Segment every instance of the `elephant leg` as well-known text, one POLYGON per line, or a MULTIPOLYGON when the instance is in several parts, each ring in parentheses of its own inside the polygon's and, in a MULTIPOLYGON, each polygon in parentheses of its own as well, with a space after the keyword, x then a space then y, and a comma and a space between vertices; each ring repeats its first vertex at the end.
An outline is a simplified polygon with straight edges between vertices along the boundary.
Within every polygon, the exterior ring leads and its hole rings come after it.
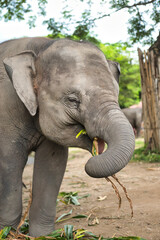
POLYGON ((138 121, 136 123, 136 136, 139 137, 140 137, 141 127, 141 123, 142 122, 138 121))
POLYGON ((13 143, 10 139, 10 145, 8 140, 5 144, 5 142, 0 141, 0 229, 1 229, 5 226, 11 226, 15 228, 17 227, 21 219, 22 209, 22 173, 28 157, 27 152, 22 148, 24 148, 20 142, 15 145, 13 145, 13 143))
POLYGON ((32 202, 30 210, 29 219, 29 235, 34 236, 46 235, 54 230, 54 223, 56 211, 56 202, 60 187, 62 181, 66 166, 68 155, 68 148, 58 145, 46 139, 41 144, 36 151, 35 160, 33 179, 33 185, 32 202))
POLYGON ((141 126, 137 126, 136 131, 137 129, 137 137, 140 137, 141 126))

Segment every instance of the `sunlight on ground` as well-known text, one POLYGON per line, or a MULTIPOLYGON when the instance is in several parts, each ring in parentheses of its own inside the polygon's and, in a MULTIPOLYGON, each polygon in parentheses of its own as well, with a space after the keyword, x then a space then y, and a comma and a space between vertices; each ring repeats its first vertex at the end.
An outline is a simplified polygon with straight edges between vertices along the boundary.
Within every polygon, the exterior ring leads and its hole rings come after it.
POLYGON ((135 149, 139 148, 144 147, 144 138, 137 138, 135 141, 135 149))

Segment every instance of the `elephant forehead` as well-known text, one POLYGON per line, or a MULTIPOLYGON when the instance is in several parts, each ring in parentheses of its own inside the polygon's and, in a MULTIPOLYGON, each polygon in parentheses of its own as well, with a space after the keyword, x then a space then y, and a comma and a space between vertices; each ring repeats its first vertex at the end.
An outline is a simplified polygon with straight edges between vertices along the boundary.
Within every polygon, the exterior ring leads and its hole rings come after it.
POLYGON ((103 80, 107 78, 111 75, 109 68, 106 61, 104 61, 98 56, 94 53, 87 53, 83 54, 79 53, 80 52, 76 50, 72 51, 69 51, 65 49, 64 51, 56 52, 55 54, 51 55, 49 59, 45 60, 45 66, 47 66, 46 71, 47 72, 49 73, 49 77, 54 77, 54 79, 60 80, 63 78, 70 80, 75 78, 76 76, 78 82, 78 79, 86 79, 86 77, 89 81, 89 78, 94 79, 103 79, 103 80))
POLYGON ((61 39, 57 41, 55 41, 52 45, 51 44, 47 50, 49 52, 57 51, 60 52, 60 51, 64 54, 68 54, 68 50, 70 55, 71 54, 73 53, 73 54, 77 52, 83 53, 90 52, 97 52, 97 54, 103 54, 100 50, 99 48, 98 48, 94 45, 88 42, 78 41, 74 41, 65 39, 61 39), (72 52, 69 51, 72 50, 72 52))
POLYGON ((50 46, 47 50, 43 55, 43 63, 42 61, 44 72, 43 76, 47 79, 47 81, 51 87, 52 84, 55 90, 56 87, 65 88, 74 85, 78 86, 83 89, 89 86, 95 86, 95 84, 103 88, 107 87, 113 88, 114 83, 113 76, 110 70, 107 62, 103 53, 96 47, 89 44, 83 44, 75 42, 65 41, 65 43, 70 43, 64 46, 64 43, 57 41, 57 43, 50 46))
POLYGON ((85 62, 92 59, 100 60, 100 61, 104 60, 104 56, 102 52, 98 49, 94 47, 82 45, 76 47, 72 46, 63 47, 60 49, 58 49, 58 52, 61 57, 65 59, 68 59, 68 57, 72 57, 75 61, 80 62, 85 62))
POLYGON ((88 64, 91 64, 91 61, 97 62, 103 62, 107 63, 104 54, 96 47, 88 43, 77 42, 64 40, 60 40, 51 45, 43 54, 44 55, 44 59, 47 60, 48 63, 53 61, 57 63, 62 66, 62 62, 64 66, 65 65, 70 65, 78 63, 81 66, 88 64))
POLYGON ((108 88, 106 89, 112 88, 113 83, 111 77, 109 76, 105 76, 108 75, 104 72, 100 71, 100 69, 95 70, 95 69, 84 68, 78 69, 80 68, 75 66, 74 71, 70 70, 66 71, 63 69, 61 72, 60 69, 56 67, 52 69, 52 74, 48 77, 50 78, 49 85, 50 89, 58 91, 62 91, 62 89, 74 88, 83 91, 81 90, 86 90, 87 92, 87 89, 91 90, 92 88, 99 87, 103 89, 108 88))

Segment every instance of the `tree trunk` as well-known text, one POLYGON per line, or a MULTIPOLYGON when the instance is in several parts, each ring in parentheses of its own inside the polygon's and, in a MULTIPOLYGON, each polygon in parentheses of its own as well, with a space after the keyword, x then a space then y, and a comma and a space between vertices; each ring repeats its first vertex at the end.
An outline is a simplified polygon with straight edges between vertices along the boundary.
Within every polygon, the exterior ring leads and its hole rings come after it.
POLYGON ((159 56, 155 53, 154 49, 150 48, 150 51, 145 52, 143 53, 139 48, 138 51, 141 77, 142 97, 142 109, 143 113, 144 131, 144 139, 148 149, 152 150, 156 150, 160 151, 160 115, 159 117, 160 109, 160 54, 159 56))

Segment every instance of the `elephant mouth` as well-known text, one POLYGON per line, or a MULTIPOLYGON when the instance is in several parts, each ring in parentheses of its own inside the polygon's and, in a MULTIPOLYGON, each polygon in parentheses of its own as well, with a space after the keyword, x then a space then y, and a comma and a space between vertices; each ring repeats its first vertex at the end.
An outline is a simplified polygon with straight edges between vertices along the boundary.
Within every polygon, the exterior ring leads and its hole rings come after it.
POLYGON ((105 143, 103 139, 96 137, 92 138, 92 141, 91 139, 87 133, 88 132, 84 129, 86 128, 82 128, 78 133, 76 136, 76 139, 84 135, 89 139, 91 140, 92 144, 92 155, 98 155, 102 153, 103 153, 105 147, 105 143))
POLYGON ((92 154, 95 155, 101 154, 104 150, 105 146, 105 144, 104 140, 96 137, 93 139, 92 152, 92 154))

